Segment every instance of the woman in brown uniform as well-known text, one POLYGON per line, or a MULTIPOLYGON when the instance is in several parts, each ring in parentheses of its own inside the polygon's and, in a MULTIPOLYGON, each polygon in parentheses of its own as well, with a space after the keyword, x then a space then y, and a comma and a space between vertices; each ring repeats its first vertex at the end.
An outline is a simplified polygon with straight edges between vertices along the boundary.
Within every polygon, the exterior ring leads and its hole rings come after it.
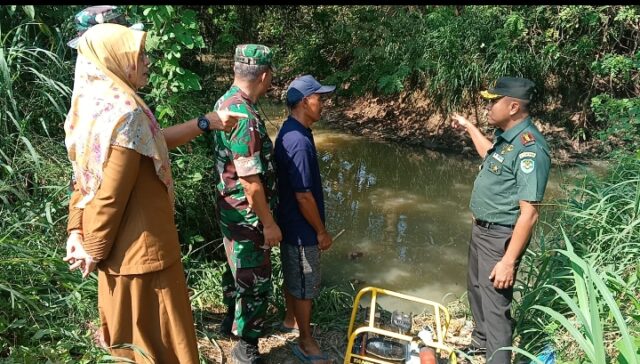
POLYGON ((160 363, 198 363, 198 351, 192 314, 180 254, 180 248, 173 216, 174 206, 173 183, 167 150, 185 143, 208 129, 229 130, 239 118, 247 115, 225 111, 209 113, 205 116, 161 130, 154 116, 136 91, 147 84, 149 61, 144 52, 146 33, 115 24, 99 24, 90 28, 79 40, 74 87, 70 109, 65 122, 66 144, 74 172, 75 184, 69 207, 67 254, 64 260, 71 264, 71 269, 81 268, 84 277, 98 267, 98 305, 104 341, 114 355, 129 358, 138 362, 147 362, 140 352, 153 361, 160 363), (138 350, 126 348, 128 343, 138 350))

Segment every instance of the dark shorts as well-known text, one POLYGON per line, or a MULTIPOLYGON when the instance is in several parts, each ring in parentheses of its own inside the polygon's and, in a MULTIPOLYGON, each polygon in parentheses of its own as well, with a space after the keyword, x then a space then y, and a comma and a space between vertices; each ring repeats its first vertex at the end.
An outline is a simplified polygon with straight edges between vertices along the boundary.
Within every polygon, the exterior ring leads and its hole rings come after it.
POLYGON ((280 251, 284 284, 287 291, 293 296, 298 299, 314 299, 319 294, 321 277, 320 268, 320 251, 318 245, 305 246, 301 246, 286 244, 280 244, 280 251))

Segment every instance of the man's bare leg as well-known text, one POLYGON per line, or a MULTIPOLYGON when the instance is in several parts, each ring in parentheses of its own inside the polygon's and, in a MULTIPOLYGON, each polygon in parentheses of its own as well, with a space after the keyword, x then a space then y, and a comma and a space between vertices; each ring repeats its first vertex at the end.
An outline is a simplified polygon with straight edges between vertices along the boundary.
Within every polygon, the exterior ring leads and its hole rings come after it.
POLYGON ((295 318, 300 332, 298 342, 301 349, 308 355, 321 355, 322 352, 317 342, 312 336, 310 323, 312 304, 312 300, 308 300, 298 299, 288 293, 286 293, 293 301, 295 318))
POLYGON ((286 303, 286 308, 285 315, 283 323, 284 327, 289 328, 298 328, 298 325, 296 321, 294 309, 295 299, 286 289, 283 289, 286 303))

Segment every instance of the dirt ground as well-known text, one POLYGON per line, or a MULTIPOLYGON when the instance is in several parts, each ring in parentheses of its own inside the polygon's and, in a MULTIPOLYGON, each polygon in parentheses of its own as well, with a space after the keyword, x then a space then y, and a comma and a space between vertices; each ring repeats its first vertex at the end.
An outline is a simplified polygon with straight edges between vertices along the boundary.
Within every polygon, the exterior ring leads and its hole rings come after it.
MULTIPOLYGON (((204 326, 204 332, 198 331, 200 351, 209 363, 232 363, 230 352, 238 339, 221 336, 218 332, 220 324, 224 317, 224 312, 217 310, 202 312, 200 328, 204 326)), ((279 323, 271 319, 266 325, 266 334, 259 342, 260 351, 268 364, 293 364, 302 363, 292 354, 291 347, 297 343, 297 334, 280 332, 274 327, 279 323)), ((470 318, 464 313, 464 309, 458 301, 448 307, 452 317, 445 341, 446 345, 457 349, 469 344, 473 326, 470 318)), ((342 330, 326 330, 312 323, 313 335, 324 351, 334 363, 343 363, 347 344, 347 327, 342 330)), ((484 363, 483 358, 477 357, 472 363, 477 364, 484 363)), ((471 363, 463 360, 458 356, 458 363, 471 363)), ((414 320, 414 324, 420 322, 421 318, 417 316, 414 320)), ((270 317, 279 317, 274 311, 270 317)), ((441 363, 448 362, 443 357, 441 363)))
MULTIPOLYGON (((419 93, 414 93, 390 98, 374 97, 363 97, 352 100, 331 100, 327 102, 323 116, 332 127, 374 139, 385 140, 413 146, 422 146, 430 149, 456 152, 473 155, 475 151, 470 138, 461 131, 457 131, 450 127, 450 116, 433 109, 427 96, 419 93)), ((602 154, 602 143, 596 140, 586 142, 573 137, 565 127, 556 126, 555 119, 550 111, 547 117, 555 122, 547 122, 532 114, 534 123, 545 137, 552 151, 552 163, 557 164, 571 164, 591 159, 597 154, 602 154)), ((477 125, 480 118, 480 130, 488 135, 492 135, 492 129, 485 121, 484 111, 479 108, 459 111, 477 125)), ((581 116, 571 116, 578 121, 581 116)))
MULTIPOLYGON (((206 333, 198 332, 200 351, 210 363, 232 363, 231 356, 231 350, 237 341, 237 338, 226 337, 219 334, 219 327, 224 317, 224 311, 212 310, 203 315, 203 325, 206 333)), ((292 353, 291 348, 297 341, 297 334, 280 332, 276 328, 278 321, 271 319, 265 325, 265 336, 259 340, 259 349, 268 364, 291 364, 300 362, 292 353)), ((322 348, 335 363, 342 363, 346 346, 346 331, 324 330, 314 324, 312 333, 322 348)), ((271 309, 273 318, 279 316, 271 309)))

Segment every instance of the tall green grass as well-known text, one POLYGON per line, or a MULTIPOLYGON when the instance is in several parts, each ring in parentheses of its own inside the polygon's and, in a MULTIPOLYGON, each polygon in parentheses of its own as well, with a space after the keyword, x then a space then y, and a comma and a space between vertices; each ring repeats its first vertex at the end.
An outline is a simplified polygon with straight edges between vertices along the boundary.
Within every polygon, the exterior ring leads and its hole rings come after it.
POLYGON ((69 272, 68 265, 61 260, 65 253, 65 228, 68 199, 68 187, 71 171, 64 146, 62 127, 69 103, 72 64, 66 57, 69 51, 62 46, 62 34, 35 20, 33 7, 25 7, 30 17, 21 21, 20 12, 9 13, 12 7, 3 7, 0 11, 0 115, 0 249, 0 361, 11 363, 69 362, 79 363, 94 363, 102 354, 93 343, 93 329, 96 325, 96 277, 83 281, 76 272, 69 272))
POLYGON ((532 353, 540 352, 545 344, 552 344, 562 361, 575 360, 579 362, 606 363, 610 362, 635 363, 639 361, 640 319, 638 308, 640 245, 640 160, 628 156, 613 161, 613 167, 607 176, 601 179, 590 176, 580 181, 564 202, 560 201, 556 214, 550 218, 551 230, 525 255, 521 266, 522 280, 518 285, 521 296, 517 305, 517 328, 522 348, 532 353))
POLYGON ((83 282, 77 272, 69 272, 68 265, 60 259, 65 253, 65 236, 64 229, 68 200, 68 170, 61 168, 65 148, 51 139, 33 137, 32 142, 40 152, 34 157, 26 150, 17 148, 9 164, 15 169, 4 171, 5 175, 11 171, 11 175, 6 180, 29 184, 29 186, 18 185, 13 187, 21 193, 3 193, 2 198, 12 203, 1 203, 0 240, 0 359, 11 363, 62 362, 94 362, 98 352, 92 342, 91 325, 95 326, 96 310, 96 282, 94 277, 83 282))
MULTIPOLYGON (((35 131, 49 134, 52 127, 62 126, 53 120, 63 121, 68 107, 68 99, 71 92, 70 87, 71 65, 63 60, 64 50, 53 51, 36 45, 30 36, 31 28, 37 27, 39 23, 25 23, 8 30, 0 28, 0 107, 4 110, 0 117, 0 131, 5 135, 35 131)), ((53 135, 60 135, 60 130, 52 130, 53 135)))

